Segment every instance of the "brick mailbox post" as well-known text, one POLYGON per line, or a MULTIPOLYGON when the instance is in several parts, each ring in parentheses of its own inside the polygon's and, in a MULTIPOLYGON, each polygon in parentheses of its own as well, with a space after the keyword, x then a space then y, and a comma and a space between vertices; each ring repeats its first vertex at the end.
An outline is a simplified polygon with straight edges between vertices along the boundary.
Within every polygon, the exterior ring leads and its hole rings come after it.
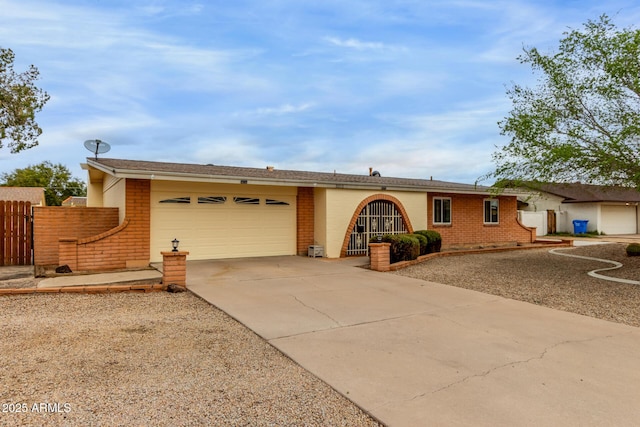
POLYGON ((190 253, 185 251, 173 251, 169 252, 161 252, 163 259, 163 271, 162 282, 164 286, 174 284, 179 286, 186 287, 186 256, 190 253))
POLYGON ((370 253, 370 261, 372 270, 385 272, 390 270, 390 243, 369 243, 370 253))

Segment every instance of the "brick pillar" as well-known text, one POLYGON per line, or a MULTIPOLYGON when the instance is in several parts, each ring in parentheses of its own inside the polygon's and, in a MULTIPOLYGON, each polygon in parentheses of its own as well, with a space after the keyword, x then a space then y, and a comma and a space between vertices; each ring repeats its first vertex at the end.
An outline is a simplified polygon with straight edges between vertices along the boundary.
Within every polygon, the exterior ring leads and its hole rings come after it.
POLYGON ((309 187, 299 187, 297 197, 297 208, 296 212, 297 230, 297 254, 300 255, 306 256, 308 252, 308 246, 315 244, 314 237, 314 215, 315 211, 314 202, 314 189, 309 187))
POLYGON ((190 253, 185 251, 179 251, 177 252, 160 252, 163 256, 163 273, 162 282, 165 286, 173 284, 186 287, 186 256, 190 253))
POLYGON ((372 270, 385 272, 390 270, 390 243, 369 243, 370 253, 370 262, 372 270))
POLYGON ((78 253, 77 248, 78 238, 59 238, 58 259, 58 266, 67 265, 72 271, 76 271, 78 267, 78 253))
POLYGON ((130 221, 125 233, 122 238, 127 248, 126 261, 125 260, 126 268, 144 267, 149 264, 150 256, 150 193, 151 189, 150 180, 136 179, 126 179, 126 192, 125 215, 130 221))

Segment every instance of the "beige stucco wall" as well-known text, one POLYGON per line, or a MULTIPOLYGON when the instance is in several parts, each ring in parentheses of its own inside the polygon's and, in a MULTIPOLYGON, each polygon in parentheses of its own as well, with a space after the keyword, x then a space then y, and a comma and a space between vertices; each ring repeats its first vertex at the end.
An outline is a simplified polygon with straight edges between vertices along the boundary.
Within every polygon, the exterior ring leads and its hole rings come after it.
POLYGON ((180 240, 180 249, 190 252, 189 260, 277 255, 294 255, 296 251, 296 187, 218 184, 160 181, 155 179, 151 184, 151 261, 159 261, 161 251, 170 249, 170 243, 173 238, 180 240), (197 198, 211 196, 226 196, 227 200, 224 204, 214 205, 198 204, 197 198), (235 196, 260 198, 260 205, 239 205, 232 202, 235 196), (191 204, 159 203, 161 199, 191 196, 191 204), (289 203, 289 206, 266 205, 264 201, 267 197, 289 203))
POLYGON ((103 207, 103 182, 101 181, 95 182, 91 182, 91 180, 88 180, 87 189, 87 207, 103 207))
POLYGON ((115 178, 111 176, 105 176, 103 183, 103 207, 115 207, 119 208, 119 223, 122 223, 126 215, 126 193, 125 180, 123 179, 115 178))
POLYGON ((362 190, 330 189, 316 189, 315 205, 316 209, 315 226, 316 241, 325 248, 325 256, 332 258, 339 257, 349 224, 359 204, 368 197, 378 194, 385 194, 393 196, 401 202, 406 211, 414 230, 427 229, 427 193, 411 192, 378 191, 362 190))

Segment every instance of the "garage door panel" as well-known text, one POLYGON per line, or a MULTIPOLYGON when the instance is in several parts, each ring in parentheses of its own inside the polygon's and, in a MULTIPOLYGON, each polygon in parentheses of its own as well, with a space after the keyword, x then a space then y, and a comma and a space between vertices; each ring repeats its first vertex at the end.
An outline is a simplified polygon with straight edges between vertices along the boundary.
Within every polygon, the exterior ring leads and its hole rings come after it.
POLYGON ((637 223, 636 206, 630 205, 603 205, 601 208, 601 218, 602 220, 601 231, 608 235, 625 234, 633 234, 637 233, 637 223))
POLYGON ((295 196, 279 194, 272 196, 268 194, 246 195, 260 200, 260 204, 249 204, 235 203, 233 194, 214 194, 226 197, 225 203, 198 203, 198 197, 212 198, 214 192, 200 193, 158 192, 152 193, 151 226, 152 259, 158 260, 161 251, 170 249, 170 241, 177 237, 180 242, 180 248, 190 253, 189 259, 204 259, 280 255, 294 255, 296 250, 296 223, 295 196), (160 200, 189 196, 191 203, 160 203, 160 200), (265 204, 266 199, 282 201, 289 204, 265 204))

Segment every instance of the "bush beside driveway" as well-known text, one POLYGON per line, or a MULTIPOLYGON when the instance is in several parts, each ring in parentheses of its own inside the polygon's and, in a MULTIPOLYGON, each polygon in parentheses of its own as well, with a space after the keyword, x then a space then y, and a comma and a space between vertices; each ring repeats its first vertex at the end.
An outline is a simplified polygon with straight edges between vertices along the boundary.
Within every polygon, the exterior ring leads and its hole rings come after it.
MULTIPOLYGON (((542 249, 438 258, 396 272, 396 274, 464 288, 615 322, 640 327, 640 286, 610 282, 588 276, 587 271, 610 266, 604 263, 565 257, 550 254, 548 249, 542 249)), ((623 264, 623 268, 600 273, 613 277, 640 280, 640 258, 626 256, 625 244, 613 243, 579 247, 563 250, 573 254, 617 261, 623 264)))

